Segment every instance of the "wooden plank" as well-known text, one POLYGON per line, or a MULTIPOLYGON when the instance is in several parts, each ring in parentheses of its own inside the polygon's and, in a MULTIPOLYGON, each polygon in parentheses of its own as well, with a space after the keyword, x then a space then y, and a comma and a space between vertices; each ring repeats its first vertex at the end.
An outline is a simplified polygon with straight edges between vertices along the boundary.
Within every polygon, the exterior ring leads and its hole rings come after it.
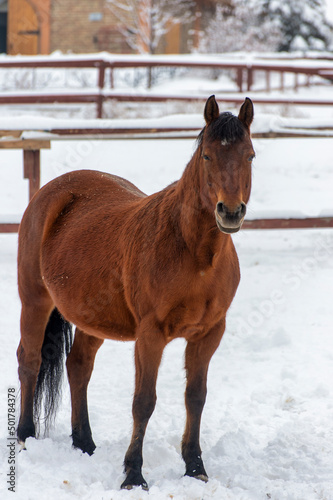
POLYGON ((60 93, 38 94, 34 93, 28 94, 12 93, 0 93, 0 104, 36 104, 65 103, 92 103, 96 102, 100 94, 97 92, 92 92, 90 93, 82 93, 74 94, 76 93, 66 94, 60 93))
POLYGON ((17 233, 19 228, 19 223, 0 223, 0 233, 17 233))
POLYGON ((105 62, 108 66, 110 62, 105 61, 101 58, 89 59, 91 58, 83 59, 73 59, 69 58, 59 59, 47 58, 43 59, 43 57, 34 58, 24 57, 20 56, 17 60, 13 58, 14 59, 5 59, 0 61, 0 68, 96 68, 101 62, 105 62))
MULTIPOLYGON (((300 219, 268 219, 246 220, 243 224, 242 229, 259 230, 293 229, 304 229, 327 228, 333 228, 333 216, 331 217, 323 217, 300 219)), ((19 223, 0 223, 0 233, 14 233, 18 231, 19 223)))
POLYGON ((290 229, 322 228, 333 228, 333 216, 331 217, 310 217, 302 219, 295 218, 283 219, 278 218, 274 219, 265 219, 245 220, 243 224, 242 228, 247 229, 290 229))
MULTIPOLYGON (((107 100, 115 100, 121 102, 156 102, 179 101, 190 102, 195 101, 202 102, 206 102, 208 96, 199 94, 186 96, 182 95, 153 94, 145 93, 139 94, 127 93, 105 92, 103 97, 107 100)), ((256 95, 253 99, 254 104, 266 104, 279 105, 283 104, 290 105, 300 105, 333 106, 333 99, 313 99, 294 97, 266 97, 256 95)), ((237 104, 242 104, 246 96, 238 94, 216 94, 215 96, 217 101, 221 102, 237 104)))
POLYGON ((9 136, 14 138, 18 138, 22 135, 23 131, 24 130, 0 130, 0 137, 5 137, 9 136))
POLYGON ((196 127, 173 127, 151 128, 124 128, 119 127, 115 128, 86 128, 78 129, 80 128, 66 129, 52 129, 48 132, 61 136, 83 135, 92 136, 101 136, 102 138, 106 135, 119 135, 123 134, 127 136, 130 135, 145 134, 168 133, 173 133, 190 132, 192 131, 196 134, 195 137, 199 134, 200 130, 196 127))
MULTIPOLYGON (((205 103, 208 96, 199 94, 195 95, 180 95, 154 94, 144 93, 140 94, 109 92, 90 92, 92 93, 78 94, 73 93, 71 94, 54 93, 46 94, 9 94, 4 93, 0 94, 0 104, 29 104, 74 103, 99 103, 103 100, 114 100, 120 102, 157 102, 178 101, 191 102, 196 101, 205 103)), ((279 105, 283 104, 290 105, 333 106, 333 99, 314 99, 294 97, 266 97, 257 95, 253 98, 254 104, 264 104, 279 105)), ((216 94, 216 99, 221 102, 230 103, 238 105, 244 101, 245 96, 240 94, 224 94, 220 95, 216 94)))
POLYGON ((50 149, 51 145, 50 140, 36 139, 37 140, 24 139, 22 140, 0 140, 0 149, 14 149, 31 150, 50 149))
POLYGON ((267 132, 255 132, 251 134, 251 137, 255 139, 259 138, 262 139, 267 138, 265 139, 281 138, 279 139, 286 138, 332 138, 333 136, 333 131, 328 130, 324 131, 317 132, 314 130, 308 129, 310 130, 300 130, 296 132, 291 131, 267 132))

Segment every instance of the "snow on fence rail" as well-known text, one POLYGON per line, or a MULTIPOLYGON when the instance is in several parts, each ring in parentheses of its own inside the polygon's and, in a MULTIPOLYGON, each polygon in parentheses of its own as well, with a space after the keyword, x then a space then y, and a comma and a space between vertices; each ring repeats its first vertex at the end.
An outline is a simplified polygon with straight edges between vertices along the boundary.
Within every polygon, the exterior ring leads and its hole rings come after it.
MULTIPOLYGON (((205 124, 202 114, 183 114, 169 115, 157 118, 111 119, 63 119, 41 116, 22 115, 0 117, 0 143, 10 137, 23 140, 27 139, 44 140, 42 139, 63 140, 69 138, 81 139, 94 138, 107 139, 118 138, 125 139, 145 136, 151 139, 163 137, 167 139, 184 138, 196 138, 205 124)), ((251 128, 252 137, 256 138, 313 137, 333 137, 333 119, 303 118, 286 118, 270 114, 263 114, 257 113, 251 128)))
MULTIPOLYGON (((266 74, 266 90, 270 91, 270 76, 273 71, 281 74, 280 90, 284 90, 284 74, 289 73, 295 74, 294 89, 299 88, 298 75, 303 74, 309 77, 315 75, 325 78, 333 78, 333 61, 329 60, 311 59, 283 60, 279 59, 263 60, 250 55, 228 57, 205 55, 185 55, 169 56, 155 55, 143 56, 124 55, 118 56, 113 54, 102 53, 93 55, 71 56, 33 56, 0 57, 0 68, 71 68, 95 68, 97 72, 97 92, 77 92, 41 93, 31 92, 1 93, 0 98, 0 104, 19 104, 42 103, 96 103, 96 113, 98 118, 103 117, 103 101, 111 99, 122 101, 130 101, 141 102, 145 101, 158 102, 170 100, 185 100, 189 101, 206 99, 207 96, 197 95, 184 96, 180 95, 157 95, 148 92, 144 94, 114 92, 114 70, 121 68, 147 68, 147 87, 151 88, 151 69, 160 67, 225 69, 234 71, 236 76, 235 80, 240 94, 246 88, 247 93, 252 90, 255 72, 263 70, 266 74), (105 90, 107 69, 109 73, 110 85, 111 90, 105 90)), ((333 101, 316 99, 306 100, 291 97, 287 99, 271 98, 258 98, 257 103, 273 104, 332 105, 333 101)), ((238 104, 243 97, 239 94, 229 95, 224 94, 217 97, 222 101, 238 104)))

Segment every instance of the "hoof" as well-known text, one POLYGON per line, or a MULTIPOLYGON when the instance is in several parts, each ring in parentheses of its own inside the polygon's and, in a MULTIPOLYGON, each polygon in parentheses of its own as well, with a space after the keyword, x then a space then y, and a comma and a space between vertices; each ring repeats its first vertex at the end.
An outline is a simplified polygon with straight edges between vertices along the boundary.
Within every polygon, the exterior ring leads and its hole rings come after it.
POLYGON ((73 443, 72 445, 73 449, 77 449, 83 451, 81 452, 86 453, 90 456, 92 456, 96 448, 95 444, 94 446, 85 447, 87 446, 76 445, 73 443))
POLYGON ((198 474, 186 473, 185 476, 191 477, 204 482, 207 483, 209 479, 207 475, 208 474, 198 474))
POLYGON ((204 474, 200 474, 193 477, 196 477, 194 478, 200 480, 206 483, 208 482, 208 476, 204 474))
POLYGON ((148 491, 149 489, 147 482, 146 482, 141 473, 142 472, 138 472, 131 470, 127 473, 127 477, 121 485, 121 489, 125 489, 130 490, 134 488, 132 487, 136 487, 141 486, 141 487, 144 491, 148 491))
POLYGON ((25 443, 26 442, 19 439, 17 439, 17 444, 18 442, 19 449, 18 451, 20 452, 24 450, 27 450, 25 443))
POLYGON ((208 476, 205 470, 202 460, 201 459, 195 463, 191 463, 187 465, 185 475, 186 476, 192 477, 196 479, 200 480, 204 482, 208 482, 208 476))
POLYGON ((73 443, 73 448, 82 450, 82 452, 86 453, 91 456, 96 448, 96 446, 92 438, 80 439, 73 431, 72 437, 73 443))
POLYGON ((29 437, 36 437, 35 429, 35 425, 33 423, 27 424, 19 424, 16 434, 17 436, 17 440, 19 444, 25 444, 26 439, 29 437))

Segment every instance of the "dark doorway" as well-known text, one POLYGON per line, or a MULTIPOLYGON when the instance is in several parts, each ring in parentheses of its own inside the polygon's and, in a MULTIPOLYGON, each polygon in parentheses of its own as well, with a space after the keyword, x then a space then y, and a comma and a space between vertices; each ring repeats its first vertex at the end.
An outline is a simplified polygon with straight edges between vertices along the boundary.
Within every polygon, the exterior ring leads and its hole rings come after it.
POLYGON ((1 12, 0 10, 0 53, 6 53, 7 51, 7 12, 1 12))

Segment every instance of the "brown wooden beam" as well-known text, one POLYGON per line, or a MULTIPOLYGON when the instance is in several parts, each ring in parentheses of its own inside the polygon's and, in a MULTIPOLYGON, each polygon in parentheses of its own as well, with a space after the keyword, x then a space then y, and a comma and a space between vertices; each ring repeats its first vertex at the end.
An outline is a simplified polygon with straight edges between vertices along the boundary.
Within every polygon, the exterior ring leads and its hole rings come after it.
POLYGON ((278 218, 274 219, 267 219, 245 220, 242 227, 245 229, 294 229, 317 228, 333 228, 333 216, 331 217, 310 217, 302 219, 294 218, 290 218, 282 219, 278 218))
MULTIPOLYGON (((245 229, 259 230, 294 229, 305 229, 328 228, 333 228, 333 216, 331 217, 319 217, 300 219, 292 218, 294 219, 260 219, 244 221, 242 228, 245 229)), ((14 233, 18 231, 19 223, 0 223, 0 233, 14 233)))
POLYGON ((9 140, 5 139, 0 141, 0 149, 13 149, 30 150, 50 149, 51 145, 50 140, 38 139, 17 139, 9 140))
POLYGON ((29 200, 31 200, 35 193, 39 190, 40 186, 40 150, 23 150, 24 166, 24 178, 29 179, 29 200))
MULTIPOLYGON (((102 110, 102 105, 105 100, 114 100, 120 102, 157 102, 178 101, 191 102, 196 101, 205 103, 208 96, 199 94, 193 95, 173 95, 144 93, 140 94, 109 92, 101 91, 82 94, 56 94, 52 93, 48 94, 0 94, 0 104, 39 104, 64 103, 75 104, 94 103, 98 105, 97 114, 101 117, 102 110)), ((253 99, 255 104, 288 105, 302 105, 329 106, 333 106, 333 99, 316 99, 293 97, 279 97, 275 98, 256 95, 253 99)), ((241 104, 244 100, 244 95, 236 94, 224 94, 220 95, 216 94, 216 99, 222 102, 235 104, 236 105, 241 104)))
POLYGON ((0 223, 0 233, 17 233, 19 228, 19 223, 0 223))
POLYGON ((32 93, 30 94, 18 94, 20 93, 11 94, 1 93, 0 98, 0 104, 37 104, 64 103, 96 103, 98 98, 100 94, 97 92, 90 92, 92 93, 64 94, 59 93, 39 94, 32 93))

